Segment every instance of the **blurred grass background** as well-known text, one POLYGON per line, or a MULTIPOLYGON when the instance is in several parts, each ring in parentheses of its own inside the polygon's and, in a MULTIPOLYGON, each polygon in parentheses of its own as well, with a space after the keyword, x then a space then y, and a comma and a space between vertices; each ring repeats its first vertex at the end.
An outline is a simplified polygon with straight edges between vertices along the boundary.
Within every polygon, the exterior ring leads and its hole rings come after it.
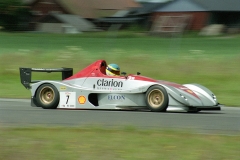
POLYGON ((22 159, 26 160, 39 159, 65 159, 96 159, 100 160, 111 159, 138 160, 167 159, 201 160, 205 159, 210 160, 239 160, 240 136, 214 135, 207 135, 196 134, 189 131, 160 130, 156 129, 144 130, 137 129, 133 127, 115 128, 90 127, 74 128, 52 127, 50 128, 38 127, 33 127, 29 128, 1 128, 0 133, 0 159, 22 159))
MULTIPOLYGON (((20 82, 19 67, 49 68, 70 67, 74 68, 74 74, 98 59, 104 59, 109 63, 116 63, 120 65, 122 71, 129 73, 135 73, 139 71, 144 76, 176 82, 181 84, 188 83, 199 83, 209 88, 217 95, 219 102, 229 106, 239 106, 238 94, 240 96, 240 87, 239 83, 240 77, 240 36, 228 37, 230 36, 206 37, 201 37, 196 35, 196 33, 190 33, 174 37, 163 38, 150 36, 144 33, 128 32, 120 31, 122 32, 83 33, 85 34, 71 35, 27 33, 0 33, 0 98, 26 98, 30 99, 30 91, 25 89, 20 82)), ((149 129, 143 130, 128 126, 124 128, 111 127, 111 128, 90 126, 86 127, 73 128, 69 127, 31 127, 27 128, 23 127, 0 127, 0 159, 82 159, 122 159, 126 160, 143 159, 182 159, 186 160, 194 159, 198 160, 207 159, 215 160, 224 159, 228 159, 235 160, 239 159, 240 138, 239 135, 203 135, 188 131, 180 131, 165 129, 161 130, 155 129, 149 129)), ((61 79, 60 73, 33 73, 33 79, 61 79)))
MULTIPOLYGON (((110 32, 88 33, 74 35, 27 33, 0 33, 0 98, 30 98, 30 92, 23 87, 20 82, 19 67, 49 68, 70 67, 74 68, 74 74, 98 59, 104 59, 109 63, 116 63, 120 65, 121 70, 130 73, 135 73, 139 71, 142 75, 158 79, 171 81, 182 84, 189 83, 198 83, 204 85, 215 93, 220 103, 230 106, 239 106, 239 102, 238 95, 240 95, 240 35, 231 36, 203 37, 196 35, 196 33, 189 33, 175 37, 169 37, 165 38, 150 36, 144 33, 122 31, 120 32, 110 32)), ((34 73, 32 79, 60 79, 60 74, 56 73, 47 74, 45 73, 34 73)))

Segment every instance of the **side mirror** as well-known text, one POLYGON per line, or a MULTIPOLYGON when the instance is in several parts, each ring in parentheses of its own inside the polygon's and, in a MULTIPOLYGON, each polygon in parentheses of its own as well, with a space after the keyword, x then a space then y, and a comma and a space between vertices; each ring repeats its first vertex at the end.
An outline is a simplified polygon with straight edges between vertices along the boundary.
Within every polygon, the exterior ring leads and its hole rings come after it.
POLYGON ((121 74, 125 76, 127 73, 125 72, 121 72, 121 74))
POLYGON ((126 80, 127 78, 126 74, 128 73, 125 72, 121 72, 121 74, 125 76, 126 80))
POLYGON ((137 71, 137 75, 140 75, 142 73, 138 72, 137 71))

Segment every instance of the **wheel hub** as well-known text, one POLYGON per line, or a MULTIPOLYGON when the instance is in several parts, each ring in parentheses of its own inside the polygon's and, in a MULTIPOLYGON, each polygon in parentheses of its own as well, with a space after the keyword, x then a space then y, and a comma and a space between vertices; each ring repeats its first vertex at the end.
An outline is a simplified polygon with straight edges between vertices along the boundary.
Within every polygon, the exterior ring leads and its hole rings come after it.
POLYGON ((43 87, 40 93, 40 98, 42 102, 43 103, 48 104, 52 102, 54 98, 54 93, 53 89, 48 87, 44 87, 44 89, 43 87))
POLYGON ((158 106, 162 105, 164 97, 163 93, 161 91, 157 90, 153 90, 149 95, 149 101, 152 107, 155 108, 160 107, 158 106))

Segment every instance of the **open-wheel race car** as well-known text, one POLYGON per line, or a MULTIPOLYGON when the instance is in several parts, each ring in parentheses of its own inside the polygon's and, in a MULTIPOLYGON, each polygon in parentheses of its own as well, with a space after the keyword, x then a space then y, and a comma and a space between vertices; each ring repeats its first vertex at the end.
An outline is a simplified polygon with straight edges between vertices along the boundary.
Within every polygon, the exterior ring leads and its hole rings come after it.
POLYGON ((144 109, 156 112, 163 112, 167 110, 183 110, 189 112, 198 112, 202 110, 221 110, 220 106, 215 95, 210 90, 203 86, 198 84, 186 84, 182 85, 166 81, 153 79, 145 76, 141 76, 139 72, 136 74, 128 74, 124 73, 120 76, 110 76, 106 75, 106 70, 107 64, 105 60, 98 60, 85 68, 73 75, 73 68, 55 68, 51 69, 35 68, 24 68, 20 67, 20 72, 21 82, 27 89, 31 90, 31 106, 41 107, 45 109, 54 109, 58 108, 69 109, 106 109, 131 110, 144 109), (32 81, 32 72, 62 72, 62 80, 54 81, 56 80, 46 80, 32 81))

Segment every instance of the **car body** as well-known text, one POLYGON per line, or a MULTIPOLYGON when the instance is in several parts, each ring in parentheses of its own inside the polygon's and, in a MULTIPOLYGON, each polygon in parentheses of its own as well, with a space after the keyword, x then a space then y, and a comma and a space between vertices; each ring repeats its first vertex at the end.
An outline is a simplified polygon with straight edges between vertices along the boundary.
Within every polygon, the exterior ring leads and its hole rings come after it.
POLYGON ((198 112, 202 110, 219 110, 221 109, 216 97, 210 90, 203 86, 198 84, 187 84, 181 85, 179 84, 161 80, 157 80, 140 75, 140 73, 127 75, 124 73, 120 76, 108 76, 105 71, 107 64, 105 60, 98 60, 73 75, 73 68, 67 68, 44 69, 40 68, 24 68, 20 67, 21 82, 27 89, 31 90, 31 105, 48 109, 62 108, 65 109, 112 109, 127 110, 144 109, 154 111, 163 112, 167 110, 181 110, 189 112, 198 112), (51 80, 31 81, 31 72, 62 72, 62 80, 54 81, 56 80, 51 80))

